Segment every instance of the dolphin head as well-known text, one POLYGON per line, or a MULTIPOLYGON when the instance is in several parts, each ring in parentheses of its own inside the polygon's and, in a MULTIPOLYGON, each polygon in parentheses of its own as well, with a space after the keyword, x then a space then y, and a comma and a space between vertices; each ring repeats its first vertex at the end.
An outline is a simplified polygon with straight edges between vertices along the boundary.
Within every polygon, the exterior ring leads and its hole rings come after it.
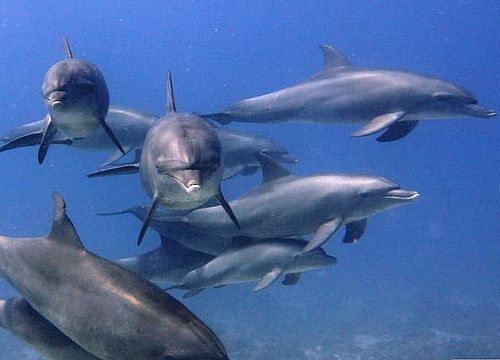
POLYGON ((301 252, 294 257, 293 265, 291 267, 294 272, 300 272, 312 270, 322 267, 335 265, 337 262, 336 258, 327 254, 322 248, 317 248, 313 250, 305 253, 301 252))
POLYGON ((437 118, 454 117, 469 116, 481 118, 489 118, 497 115, 494 110, 480 106, 475 96, 468 90, 458 85, 443 80, 430 78, 425 81, 421 81, 417 90, 420 100, 417 104, 419 117, 437 118))
POLYGON ((61 61, 53 65, 46 73, 42 86, 42 95, 49 113, 67 112, 76 111, 81 108, 89 107, 89 103, 93 106, 92 101, 95 101, 107 109, 109 105, 109 96, 103 82, 102 76, 92 64, 79 60, 70 59, 61 61))

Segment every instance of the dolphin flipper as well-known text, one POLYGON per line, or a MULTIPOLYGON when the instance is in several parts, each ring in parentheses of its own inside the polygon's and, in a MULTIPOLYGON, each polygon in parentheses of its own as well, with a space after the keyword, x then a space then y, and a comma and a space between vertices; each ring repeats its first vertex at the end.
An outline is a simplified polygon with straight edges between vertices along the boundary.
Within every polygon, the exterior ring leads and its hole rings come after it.
POLYGON ((44 131, 42 137, 38 152, 38 158, 39 164, 42 164, 46 156, 49 147, 51 142, 55 136, 57 131, 57 127, 56 126, 53 122, 51 116, 49 115, 46 122, 44 131))
POLYGON ((100 169, 106 167, 115 163, 127 154, 133 149, 133 146, 126 146, 122 149, 126 152, 124 154, 118 149, 115 150, 104 162, 99 165, 100 169))
POLYGON ((398 111, 381 115, 378 116, 373 119, 366 125, 352 134, 351 133, 351 137, 359 137, 371 135, 387 128, 395 123, 404 117, 406 113, 403 111, 398 111))
POLYGON ((43 136, 43 132, 34 132, 28 134, 17 137, 7 141, 0 146, 0 152, 17 148, 24 147, 32 146, 40 144, 43 136))
POLYGON ((214 113, 212 114, 200 115, 200 117, 204 118, 206 121, 207 119, 218 122, 220 124, 225 125, 230 123, 233 119, 233 117, 231 115, 223 113, 214 113))
POLYGON ((223 208, 232 221, 236 226, 241 231, 241 227, 235 215, 227 201, 225 199, 221 191, 220 186, 217 195, 216 193, 216 198, 223 208))
POLYGON ((332 235, 338 230, 343 223, 343 219, 339 218, 334 218, 334 219, 321 225, 316 232, 314 239, 307 244, 302 251, 304 253, 311 251, 324 244, 330 237, 332 235))
POLYGON ((265 275, 260 281, 254 288, 253 291, 257 291, 262 290, 268 287, 273 283, 282 275, 283 271, 283 270, 278 268, 273 270, 265 275))
POLYGON ((346 231, 343 240, 344 243, 351 243, 356 242, 361 238, 364 233, 366 229, 367 223, 367 218, 346 224, 346 231))
POLYGON ((98 119, 105 132, 112 142, 119 150, 124 156, 126 153, 120 143, 118 139, 110 128, 105 121, 105 117, 102 117, 98 119))
POLYGON ((137 246, 140 246, 143 240, 145 234, 147 230, 152 219, 153 214, 159 204, 159 197, 155 195, 154 194, 152 201, 145 218, 139 234, 137 242, 137 246))
POLYGON ((106 176, 121 175, 138 173, 139 169, 139 163, 129 163, 127 164, 123 164, 110 167, 93 172, 88 174, 87 177, 90 178, 106 176))
POLYGON ((410 121, 400 121, 393 124, 380 136, 376 140, 380 142, 389 142, 393 141, 398 140, 408 135, 417 125, 419 121, 417 120, 412 120, 410 121))
POLYGON ((296 284, 297 284, 300 279, 301 274, 299 273, 290 273, 286 275, 282 283, 285 286, 292 286, 296 284))
POLYGON ((203 291, 205 289, 201 288, 203 289, 195 289, 189 290, 184 293, 182 297, 185 299, 196 296, 197 295, 203 291))

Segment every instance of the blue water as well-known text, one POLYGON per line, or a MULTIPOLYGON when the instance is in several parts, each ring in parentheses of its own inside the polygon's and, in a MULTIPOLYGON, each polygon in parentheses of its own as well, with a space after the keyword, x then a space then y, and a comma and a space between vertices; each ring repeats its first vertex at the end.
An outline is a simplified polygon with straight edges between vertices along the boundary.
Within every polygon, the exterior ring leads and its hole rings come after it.
MULTIPOLYGON (((344 245, 337 234, 325 247, 338 261, 337 267, 305 274, 298 286, 286 287, 276 284, 261 293, 253 293, 249 284, 208 291, 184 302, 216 331, 234 359, 449 359, 453 357, 500 357, 500 149, 498 120, 458 119, 422 123, 409 137, 395 143, 379 144, 372 137, 354 140, 348 136, 357 127, 302 124, 257 125, 235 124, 230 126, 276 138, 301 162, 292 169, 297 175, 324 172, 352 172, 386 176, 422 195, 417 203, 378 215, 369 221, 367 233, 359 244, 344 245)), ((395 68, 429 74, 461 84, 472 91, 483 105, 499 110, 500 1, 298 1, 294 2, 214 1, 151 1, 143 6, 134 1, 36 2, 24 0, 0 2, 0 131, 2 135, 20 124, 43 118, 45 111, 39 88, 46 70, 62 57, 61 35, 69 37, 75 56, 95 62, 106 77, 113 103, 162 115, 166 108, 165 74, 169 68, 173 72, 178 110, 205 113, 218 111, 235 101, 288 86, 316 72, 323 64, 318 45, 326 42, 340 49, 357 65, 378 68, 395 68)), ((157 235, 150 231, 140 252, 134 244, 141 223, 130 217, 104 218, 95 216, 95 212, 121 209, 149 202, 136 176, 89 180, 84 176, 106 158, 109 154, 52 146, 43 167, 37 164, 35 148, 0 153, 0 234, 31 236, 48 233, 52 214, 51 192, 57 190, 65 197, 71 217, 87 249, 109 258, 135 255, 158 245, 157 235)), ((0 331, 0 359, 25 359, 31 351, 4 331, 0 331)), ((259 181, 257 176, 225 182, 224 192, 232 199, 259 181)), ((0 298, 12 297, 16 292, 0 279, 0 298)))

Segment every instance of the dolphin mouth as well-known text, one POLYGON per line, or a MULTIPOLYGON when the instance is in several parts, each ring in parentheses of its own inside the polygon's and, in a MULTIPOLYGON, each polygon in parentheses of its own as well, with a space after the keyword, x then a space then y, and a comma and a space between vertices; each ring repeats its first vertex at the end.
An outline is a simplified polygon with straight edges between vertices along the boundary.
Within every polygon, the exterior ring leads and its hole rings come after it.
POLYGON ((62 101, 58 100, 53 100, 55 101, 51 101, 51 108, 55 110, 61 109, 64 105, 64 103, 62 101))
POLYGON ((168 177, 172 179, 178 183, 187 194, 195 193, 201 189, 201 186, 196 180, 192 179, 185 181, 183 181, 172 174, 164 173, 163 175, 168 177))
POLYGON ((495 110, 486 108, 481 106, 477 104, 470 103, 470 104, 463 105, 465 109, 467 114, 475 117, 486 118, 490 118, 496 116, 496 112, 495 110))
POLYGON ((411 191, 400 189, 394 189, 389 191, 384 194, 384 198, 389 199, 391 199, 403 201, 414 201, 418 199, 420 195, 415 191, 411 191))

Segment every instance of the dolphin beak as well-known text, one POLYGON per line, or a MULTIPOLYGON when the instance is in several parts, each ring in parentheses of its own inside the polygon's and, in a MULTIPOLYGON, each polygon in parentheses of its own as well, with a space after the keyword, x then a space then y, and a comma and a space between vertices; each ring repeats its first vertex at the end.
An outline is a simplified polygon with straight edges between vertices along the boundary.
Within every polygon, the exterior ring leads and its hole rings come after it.
POLYGON ((388 191, 384 194, 384 198, 391 199, 393 199, 407 202, 414 201, 418 199, 420 195, 415 191, 411 191, 400 189, 396 189, 388 191))
POLYGON ((280 161, 285 163, 294 164, 298 163, 298 160, 290 155, 288 154, 284 154, 279 157, 279 159, 280 161))
POLYGON ((485 108, 477 104, 466 104, 464 107, 466 111, 467 114, 476 117, 484 118, 488 118, 496 116, 496 111, 492 109, 485 108))

